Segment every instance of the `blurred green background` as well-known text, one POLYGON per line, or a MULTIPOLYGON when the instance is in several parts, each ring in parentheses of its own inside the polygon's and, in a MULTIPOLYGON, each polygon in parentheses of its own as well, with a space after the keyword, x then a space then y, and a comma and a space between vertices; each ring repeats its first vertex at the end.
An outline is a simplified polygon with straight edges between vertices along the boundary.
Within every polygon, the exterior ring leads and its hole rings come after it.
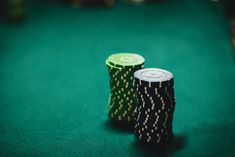
POLYGON ((212 156, 235 157, 235 98, 235 76, 234 53, 231 41, 229 20, 225 14, 223 3, 206 0, 168 0, 157 3, 147 3, 140 5, 132 5, 127 3, 119 2, 110 7, 84 7, 77 9, 56 0, 32 1, 25 2, 25 19, 20 22, 1 23, 0 28, 0 157, 11 156, 106 156, 186 156, 212 156), (128 51, 141 54, 146 60, 145 67, 154 67, 166 69, 172 72, 175 78, 176 108, 174 116, 174 129, 175 137, 181 140, 173 146, 163 152, 152 151, 143 146, 138 145, 132 132, 116 127, 107 119, 107 104, 109 93, 109 79, 104 60, 112 53, 128 51))

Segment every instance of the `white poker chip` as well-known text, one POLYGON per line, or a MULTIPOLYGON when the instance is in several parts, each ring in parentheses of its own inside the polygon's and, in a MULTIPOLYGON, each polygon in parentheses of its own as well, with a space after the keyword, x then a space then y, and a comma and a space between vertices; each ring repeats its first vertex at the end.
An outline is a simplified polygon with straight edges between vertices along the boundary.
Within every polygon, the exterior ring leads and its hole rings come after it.
POLYGON ((166 70, 157 68, 144 68, 146 69, 141 69, 137 71, 134 73, 134 77, 142 81, 149 82, 163 82, 171 80, 173 78, 173 74, 170 72, 166 70))

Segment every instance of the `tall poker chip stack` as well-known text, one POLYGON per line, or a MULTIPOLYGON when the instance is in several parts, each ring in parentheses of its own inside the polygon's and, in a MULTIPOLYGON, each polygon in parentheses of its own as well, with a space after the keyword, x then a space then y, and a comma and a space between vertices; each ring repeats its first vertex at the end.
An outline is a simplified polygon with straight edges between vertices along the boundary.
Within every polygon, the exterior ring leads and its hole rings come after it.
POLYGON ((134 72, 144 67, 144 58, 141 56, 137 54, 127 53, 118 53, 110 56, 106 59, 106 65, 107 65, 110 78, 110 94, 108 104, 108 114, 111 119, 115 121, 120 122, 134 123, 134 111, 136 104, 137 99, 136 97, 136 93, 133 82, 134 82, 134 72))
POLYGON ((162 69, 152 68, 148 68, 139 70, 134 73, 135 81, 135 87, 137 94, 137 100, 138 98, 137 105, 135 111, 135 126, 134 124, 135 135, 137 139, 144 143, 152 143, 164 146, 169 143, 173 136, 172 127, 173 119, 173 115, 175 107, 174 85, 174 81, 173 74, 168 71, 162 69))

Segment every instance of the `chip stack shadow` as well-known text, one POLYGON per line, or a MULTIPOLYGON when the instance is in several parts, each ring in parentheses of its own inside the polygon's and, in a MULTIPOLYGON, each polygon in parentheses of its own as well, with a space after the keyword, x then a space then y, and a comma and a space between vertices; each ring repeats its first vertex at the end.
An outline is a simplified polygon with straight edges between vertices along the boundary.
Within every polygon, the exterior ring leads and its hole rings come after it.
POLYGON ((173 74, 168 71, 162 69, 154 68, 148 68, 139 70, 134 73, 135 81, 135 87, 137 94, 137 99, 138 101, 135 110, 135 119, 136 119, 134 128, 135 130, 135 135, 137 139, 144 143, 153 143, 159 145, 164 146, 169 143, 172 138, 173 134, 172 127, 173 119, 173 115, 175 107, 174 84, 173 74))
POLYGON ((106 65, 107 65, 110 78, 110 94, 108 104, 108 114, 110 118, 111 119, 117 122, 121 122, 134 123, 134 110, 137 102, 136 93, 133 82, 134 82, 134 72, 144 67, 144 58, 141 56, 137 54, 127 53, 118 53, 112 55, 108 57, 106 61, 106 65))

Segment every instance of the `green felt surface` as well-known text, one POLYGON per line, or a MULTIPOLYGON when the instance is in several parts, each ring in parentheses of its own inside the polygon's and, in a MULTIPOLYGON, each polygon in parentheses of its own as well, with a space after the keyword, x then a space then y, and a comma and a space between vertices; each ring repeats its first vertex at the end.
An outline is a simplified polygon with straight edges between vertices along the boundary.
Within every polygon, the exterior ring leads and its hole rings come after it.
POLYGON ((169 0, 158 4, 148 5, 131 5, 120 3, 111 8, 85 8, 78 10, 54 1, 32 2, 28 5, 26 21, 20 24, 1 24, 0 29, 0 156, 44 156, 48 157, 63 156, 133 156, 137 157, 146 156, 173 156, 177 157, 202 156, 213 156, 233 157, 235 153, 235 75, 234 54, 230 39, 229 22, 224 14, 221 2, 216 3, 204 0, 169 0), (108 75, 105 59, 112 53, 125 51, 138 53, 146 58, 146 67, 154 67, 167 69, 173 73, 175 77, 176 107, 174 119, 174 133, 178 140, 168 151, 159 153, 137 144, 133 135, 130 131, 114 126, 107 118, 107 104, 109 92, 108 75))

